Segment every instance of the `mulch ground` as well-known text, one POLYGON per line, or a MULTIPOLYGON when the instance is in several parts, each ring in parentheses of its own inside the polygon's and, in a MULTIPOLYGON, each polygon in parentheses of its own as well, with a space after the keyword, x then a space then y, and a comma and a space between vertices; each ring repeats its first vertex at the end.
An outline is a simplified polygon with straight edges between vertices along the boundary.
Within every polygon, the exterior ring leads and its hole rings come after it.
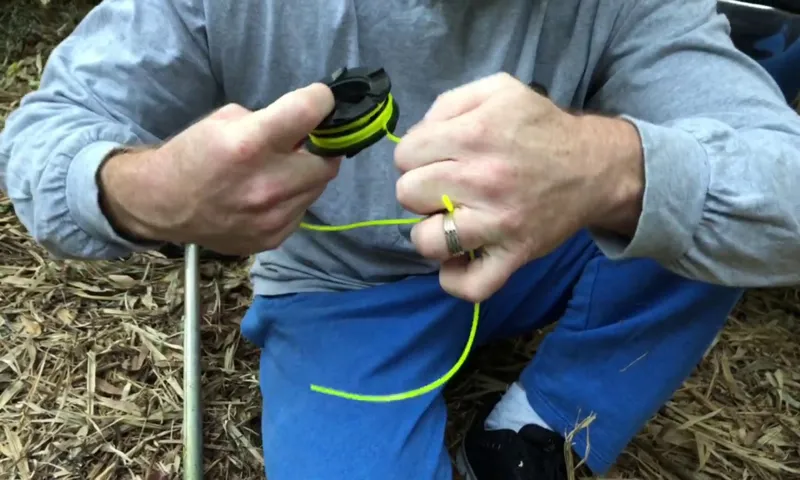
MULTIPOLYGON (((0 196, 0 479, 161 479, 180 478, 182 379, 182 263, 151 254, 116 262, 53 262, 30 238, 15 217, 9 201, 0 196)), ((800 479, 800 297, 795 289, 750 291, 699 368, 629 447, 609 478, 668 479, 800 479)), ((251 419, 258 412, 257 351, 242 339, 237 327, 251 296, 246 263, 205 262, 202 267, 203 325, 203 354, 207 479, 263 479, 260 449, 251 419)), ((35 87, 49 50, 74 27, 89 6, 84 1, 4 0, 0 18, 0 120, 16 107, 21 96, 35 87)), ((491 392, 502 391, 535 352, 538 337, 511 340, 476 352, 466 369, 446 390, 451 412, 447 443, 453 447, 470 421, 477 402, 491 392)))

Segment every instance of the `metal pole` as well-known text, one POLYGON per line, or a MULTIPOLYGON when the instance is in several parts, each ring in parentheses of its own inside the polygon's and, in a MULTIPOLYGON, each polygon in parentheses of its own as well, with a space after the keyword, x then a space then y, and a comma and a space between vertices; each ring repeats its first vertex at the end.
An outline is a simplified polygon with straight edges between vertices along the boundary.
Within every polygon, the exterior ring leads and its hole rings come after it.
POLYGON ((203 430, 201 396, 200 327, 199 263, 199 247, 194 244, 190 244, 185 247, 185 275, 184 352, 184 423, 183 427, 184 437, 184 480, 202 480, 204 475, 203 468, 203 430))

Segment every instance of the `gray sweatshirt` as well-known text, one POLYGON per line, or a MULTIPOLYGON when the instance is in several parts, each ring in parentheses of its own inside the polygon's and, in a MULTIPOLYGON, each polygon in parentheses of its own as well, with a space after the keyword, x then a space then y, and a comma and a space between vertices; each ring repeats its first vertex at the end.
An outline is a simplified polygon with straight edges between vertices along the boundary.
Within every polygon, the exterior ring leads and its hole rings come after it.
MULTIPOLYGON (((119 145, 157 144, 221 105, 231 101, 256 110, 288 91, 306 85, 343 66, 382 66, 390 73, 401 110, 399 135, 420 120, 440 92, 499 71, 546 85, 554 101, 562 107, 626 115, 636 123, 644 142, 647 185, 642 216, 634 238, 624 239, 593 231, 600 248, 611 258, 652 257, 677 273, 709 281, 748 286, 800 283, 800 118, 787 106, 776 85, 758 65, 733 49, 726 19, 716 14, 714 0, 308 0, 276 1, 156 0, 106 0, 51 54, 38 91, 27 96, 8 120, 0 141, 0 184, 12 200, 17 214, 34 238, 58 258, 111 259, 153 247, 133 244, 117 235, 99 209, 95 173, 104 155, 119 145)), ((409 240, 410 227, 389 226, 338 233, 298 231, 278 249, 258 254, 252 270, 255 293, 262 294, 359 288, 435 271, 438 265, 419 257, 409 240)), ((384 141, 342 164, 340 173, 308 212, 308 223, 333 224, 410 216, 396 202, 392 142, 384 141)))

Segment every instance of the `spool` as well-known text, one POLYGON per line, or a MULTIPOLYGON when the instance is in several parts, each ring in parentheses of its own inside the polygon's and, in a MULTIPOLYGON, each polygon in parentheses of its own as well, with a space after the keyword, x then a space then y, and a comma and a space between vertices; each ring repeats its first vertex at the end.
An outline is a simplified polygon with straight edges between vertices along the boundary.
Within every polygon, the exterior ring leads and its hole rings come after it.
POLYGON ((331 89, 335 102, 334 109, 308 136, 305 142, 306 149, 313 154, 323 157, 352 157, 381 140, 388 134, 394 133, 399 117, 399 107, 391 93, 391 81, 384 68, 370 69, 363 66, 351 69, 341 68, 321 81, 331 89))

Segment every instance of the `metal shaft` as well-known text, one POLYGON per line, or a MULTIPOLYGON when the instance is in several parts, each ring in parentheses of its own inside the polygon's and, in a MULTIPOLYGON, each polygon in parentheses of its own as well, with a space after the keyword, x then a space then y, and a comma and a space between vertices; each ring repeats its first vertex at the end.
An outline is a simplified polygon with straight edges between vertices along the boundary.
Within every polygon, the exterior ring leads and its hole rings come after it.
POLYGON ((184 423, 183 427, 184 441, 184 480, 202 480, 204 475, 203 468, 203 433, 201 387, 200 320, 199 265, 199 247, 194 244, 190 244, 185 247, 185 275, 184 352, 184 423))

